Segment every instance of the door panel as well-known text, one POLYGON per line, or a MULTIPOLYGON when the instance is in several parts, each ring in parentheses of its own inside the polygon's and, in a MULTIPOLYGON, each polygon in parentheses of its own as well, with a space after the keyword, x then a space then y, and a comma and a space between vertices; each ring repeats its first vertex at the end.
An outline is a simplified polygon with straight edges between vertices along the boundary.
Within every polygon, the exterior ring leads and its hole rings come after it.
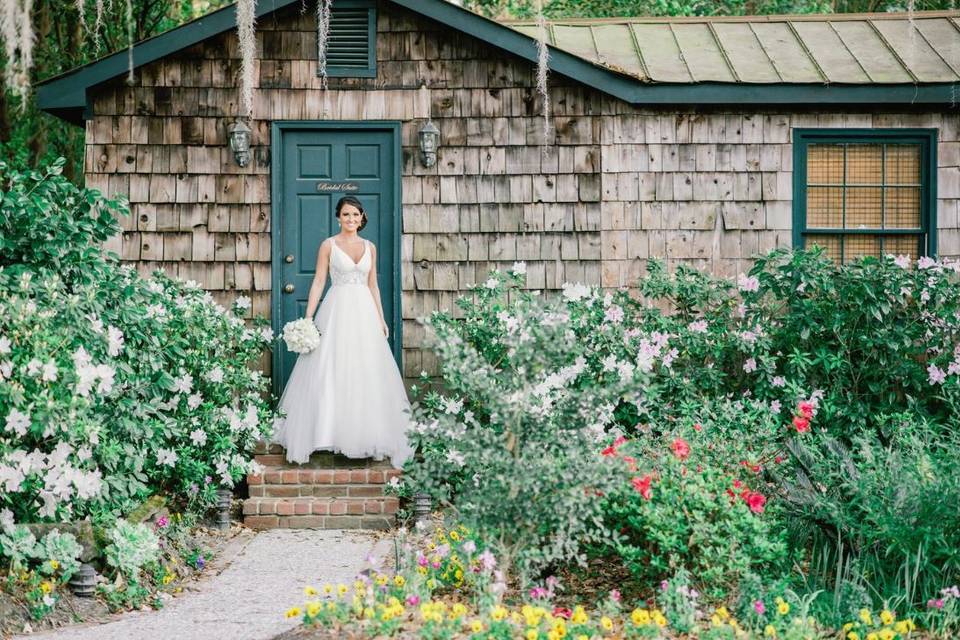
MULTIPOLYGON (((359 199, 368 215, 368 224, 359 235, 376 243, 378 256, 376 267, 384 314, 390 329, 390 346, 399 362, 399 312, 395 295, 399 286, 399 265, 396 208, 399 202, 396 154, 396 130, 340 125, 335 129, 320 125, 275 123, 274 191, 274 327, 278 332, 286 322, 304 316, 311 283, 314 277, 319 246, 323 240, 339 231, 333 208, 341 196, 349 194, 359 199), (337 184, 338 191, 318 191, 318 183, 337 184), (287 285, 293 285, 293 293, 284 292, 287 285)), ((274 359, 274 391, 279 394, 285 385, 297 357, 282 344, 278 344, 274 359)))

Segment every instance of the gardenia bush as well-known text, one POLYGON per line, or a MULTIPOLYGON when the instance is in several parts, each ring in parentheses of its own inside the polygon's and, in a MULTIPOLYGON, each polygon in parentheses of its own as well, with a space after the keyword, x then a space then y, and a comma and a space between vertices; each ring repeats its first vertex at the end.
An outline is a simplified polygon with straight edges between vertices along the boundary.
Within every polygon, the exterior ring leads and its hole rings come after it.
POLYGON ((100 251, 97 244, 117 231, 116 222, 103 211, 126 212, 123 203, 104 202, 96 191, 76 189, 53 168, 44 173, 4 174, 0 228, 3 244, 0 292, 0 515, 6 523, 92 517, 111 521, 153 494, 163 493, 200 511, 213 501, 216 487, 229 486, 256 468, 250 452, 274 419, 267 400, 268 380, 248 367, 274 339, 262 318, 246 323, 250 300, 241 297, 231 310, 222 308, 195 283, 176 281, 159 272, 147 280, 100 251))

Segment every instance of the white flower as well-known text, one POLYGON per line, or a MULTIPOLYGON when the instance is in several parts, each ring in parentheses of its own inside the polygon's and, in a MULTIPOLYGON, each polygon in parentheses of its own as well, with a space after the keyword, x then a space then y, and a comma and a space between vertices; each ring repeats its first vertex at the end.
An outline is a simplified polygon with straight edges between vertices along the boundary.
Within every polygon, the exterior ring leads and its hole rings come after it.
POLYGON ((396 489, 400 487, 400 480, 398 476, 394 476, 389 480, 388 484, 391 488, 396 489))
POLYGON ((786 382, 784 376, 774 376, 771 382, 772 386, 780 388, 785 386, 786 382))
POLYGON ((107 364, 101 364, 96 366, 96 374, 100 379, 97 389, 97 393, 110 393, 114 385, 115 369, 107 364))
POLYGON ((224 377, 224 372, 220 366, 215 366, 214 368, 206 372, 205 376, 209 382, 215 383, 219 383, 223 381, 224 377))
POLYGON ((708 329, 708 323, 704 320, 696 320, 698 321, 693 321, 688 324, 687 328, 690 332, 695 333, 706 333, 708 329))
POLYGON ((946 380, 946 375, 944 371, 932 363, 927 368, 929 379, 929 384, 933 385, 936 384, 941 384, 946 380))
POLYGON ((157 463, 160 464, 172 467, 174 466, 178 458, 177 454, 173 450, 169 450, 164 448, 159 448, 157 451, 157 463))
POLYGON ((755 358, 750 357, 746 360, 743 365, 743 370, 748 373, 754 372, 757 368, 757 364, 755 358))
POLYGON ((26 365, 26 374, 31 377, 39 374, 42 364, 40 360, 36 358, 32 358, 26 365))
POLYGON ((166 308, 160 303, 148 306, 146 310, 146 317, 151 318, 156 318, 159 320, 163 319, 166 315, 166 308))
POLYGON ((607 308, 604 315, 605 321, 615 324, 618 324, 622 322, 624 317, 624 310, 618 305, 612 305, 607 308))
POLYGON ((0 511, 0 531, 11 532, 15 522, 14 516, 12 511, 6 508, 0 511))
POLYGON ((937 264, 935 260, 927 256, 924 256, 918 259, 917 264, 918 269, 929 269, 935 267, 937 264))
POLYGON ((84 348, 81 345, 74 353, 72 356, 76 369, 90 364, 91 358, 84 348))
POLYGON ((499 286, 499 281, 495 278, 491 277, 484 282, 484 287, 488 289, 495 289, 499 286))
POLYGON ((206 444, 207 440, 207 436, 206 432, 201 429, 197 429, 192 431, 189 436, 192 442, 197 446, 202 446, 206 444))
POLYGON ((6 418, 6 427, 7 431, 11 431, 18 436, 23 437, 29 428, 31 423, 30 414, 20 412, 17 408, 12 408, 6 418))
POLYGON ((442 401, 444 406, 444 411, 449 414, 454 415, 459 414, 462 409, 463 405, 462 399, 458 400, 453 400, 452 398, 448 398, 444 397, 442 401))
POLYGON ((307 318, 301 318, 285 324, 282 330, 282 337, 288 349, 293 352, 301 354, 311 352, 320 345, 320 335, 313 321, 307 318))
POLYGON ((446 459, 460 467, 463 467, 465 464, 465 457, 460 453, 454 450, 450 450, 447 454, 446 459))
POLYGON ((43 381, 52 382, 57 380, 58 374, 58 368, 53 360, 50 360, 43 365, 41 377, 43 381))
POLYGON ((189 396, 187 402, 189 409, 195 409, 201 404, 202 400, 202 396, 200 393, 196 393, 189 396))
POLYGON ((911 264, 911 259, 909 255, 900 254, 893 257, 893 261, 895 265, 903 269, 908 269, 911 264))
POLYGON ((527 271, 527 266, 525 262, 521 261, 517 261, 512 265, 511 272, 516 275, 525 275, 527 271))
POLYGON ((7 354, 11 352, 11 343, 10 339, 5 336, 0 336, 0 354, 7 354))
POLYGON ((262 327, 259 333, 261 339, 265 342, 271 342, 274 338, 274 333, 271 327, 262 327))
POLYGON ((250 298, 246 296, 240 296, 235 300, 234 304, 237 308, 241 309, 246 310, 250 309, 252 304, 250 298))
POLYGON ((116 327, 110 325, 108 328, 108 354, 113 357, 116 357, 122 351, 124 344, 124 335, 122 331, 116 327))
POLYGON ((200 288, 199 282, 191 279, 184 282, 184 288, 190 290, 196 290, 200 288))
POLYGON ((603 371, 607 372, 612 371, 618 367, 617 358, 615 354, 610 354, 603 359, 602 363, 603 367, 603 371))
POLYGON ((741 273, 738 278, 738 287, 740 291, 747 292, 755 292, 759 290, 759 281, 757 277, 753 276, 746 276, 745 274, 741 273))
POLYGON ((632 379, 635 369, 634 365, 628 362, 623 362, 618 365, 618 373, 621 379, 625 381, 632 379))
POLYGON ((572 284, 570 283, 565 283, 562 285, 563 293, 563 297, 569 302, 576 302, 590 296, 591 290, 589 286, 579 283, 572 284))
POLYGON ((780 412, 781 408, 781 402, 778 400, 774 400, 770 402, 770 408, 771 412, 775 413, 775 414, 780 412))
POLYGON ((12 376, 13 368, 13 361, 8 360, 0 363, 0 379, 8 378, 12 376))
POLYGON ((191 375, 184 372, 182 375, 174 379, 174 392, 179 393, 190 393, 192 389, 193 379, 191 375))
POLYGON ((148 290, 149 291, 155 294, 159 294, 163 293, 164 289, 162 285, 158 282, 152 279, 150 279, 146 285, 148 290))

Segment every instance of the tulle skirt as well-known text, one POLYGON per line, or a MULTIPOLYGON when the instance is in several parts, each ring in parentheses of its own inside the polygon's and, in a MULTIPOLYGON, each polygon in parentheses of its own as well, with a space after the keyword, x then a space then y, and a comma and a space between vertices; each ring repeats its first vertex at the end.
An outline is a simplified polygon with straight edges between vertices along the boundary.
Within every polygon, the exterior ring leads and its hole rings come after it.
POLYGON ((366 284, 343 284, 330 287, 317 312, 314 321, 321 335, 319 346, 309 353, 299 355, 281 397, 279 407, 287 416, 275 421, 273 441, 282 445, 290 462, 303 463, 317 450, 333 451, 351 458, 389 458, 393 466, 399 468, 413 453, 405 437, 410 421, 410 406, 400 373, 380 325, 379 316, 372 294, 366 284))

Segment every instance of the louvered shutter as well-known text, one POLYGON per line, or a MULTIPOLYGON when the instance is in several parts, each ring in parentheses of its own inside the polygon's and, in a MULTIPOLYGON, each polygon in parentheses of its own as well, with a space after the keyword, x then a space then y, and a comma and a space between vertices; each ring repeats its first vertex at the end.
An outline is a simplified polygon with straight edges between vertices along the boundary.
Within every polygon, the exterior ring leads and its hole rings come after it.
POLYGON ((334 77, 375 77, 376 73, 375 38, 376 32, 376 21, 375 8, 372 3, 362 2, 349 2, 335 0, 332 7, 330 28, 327 45, 327 75, 334 77))

